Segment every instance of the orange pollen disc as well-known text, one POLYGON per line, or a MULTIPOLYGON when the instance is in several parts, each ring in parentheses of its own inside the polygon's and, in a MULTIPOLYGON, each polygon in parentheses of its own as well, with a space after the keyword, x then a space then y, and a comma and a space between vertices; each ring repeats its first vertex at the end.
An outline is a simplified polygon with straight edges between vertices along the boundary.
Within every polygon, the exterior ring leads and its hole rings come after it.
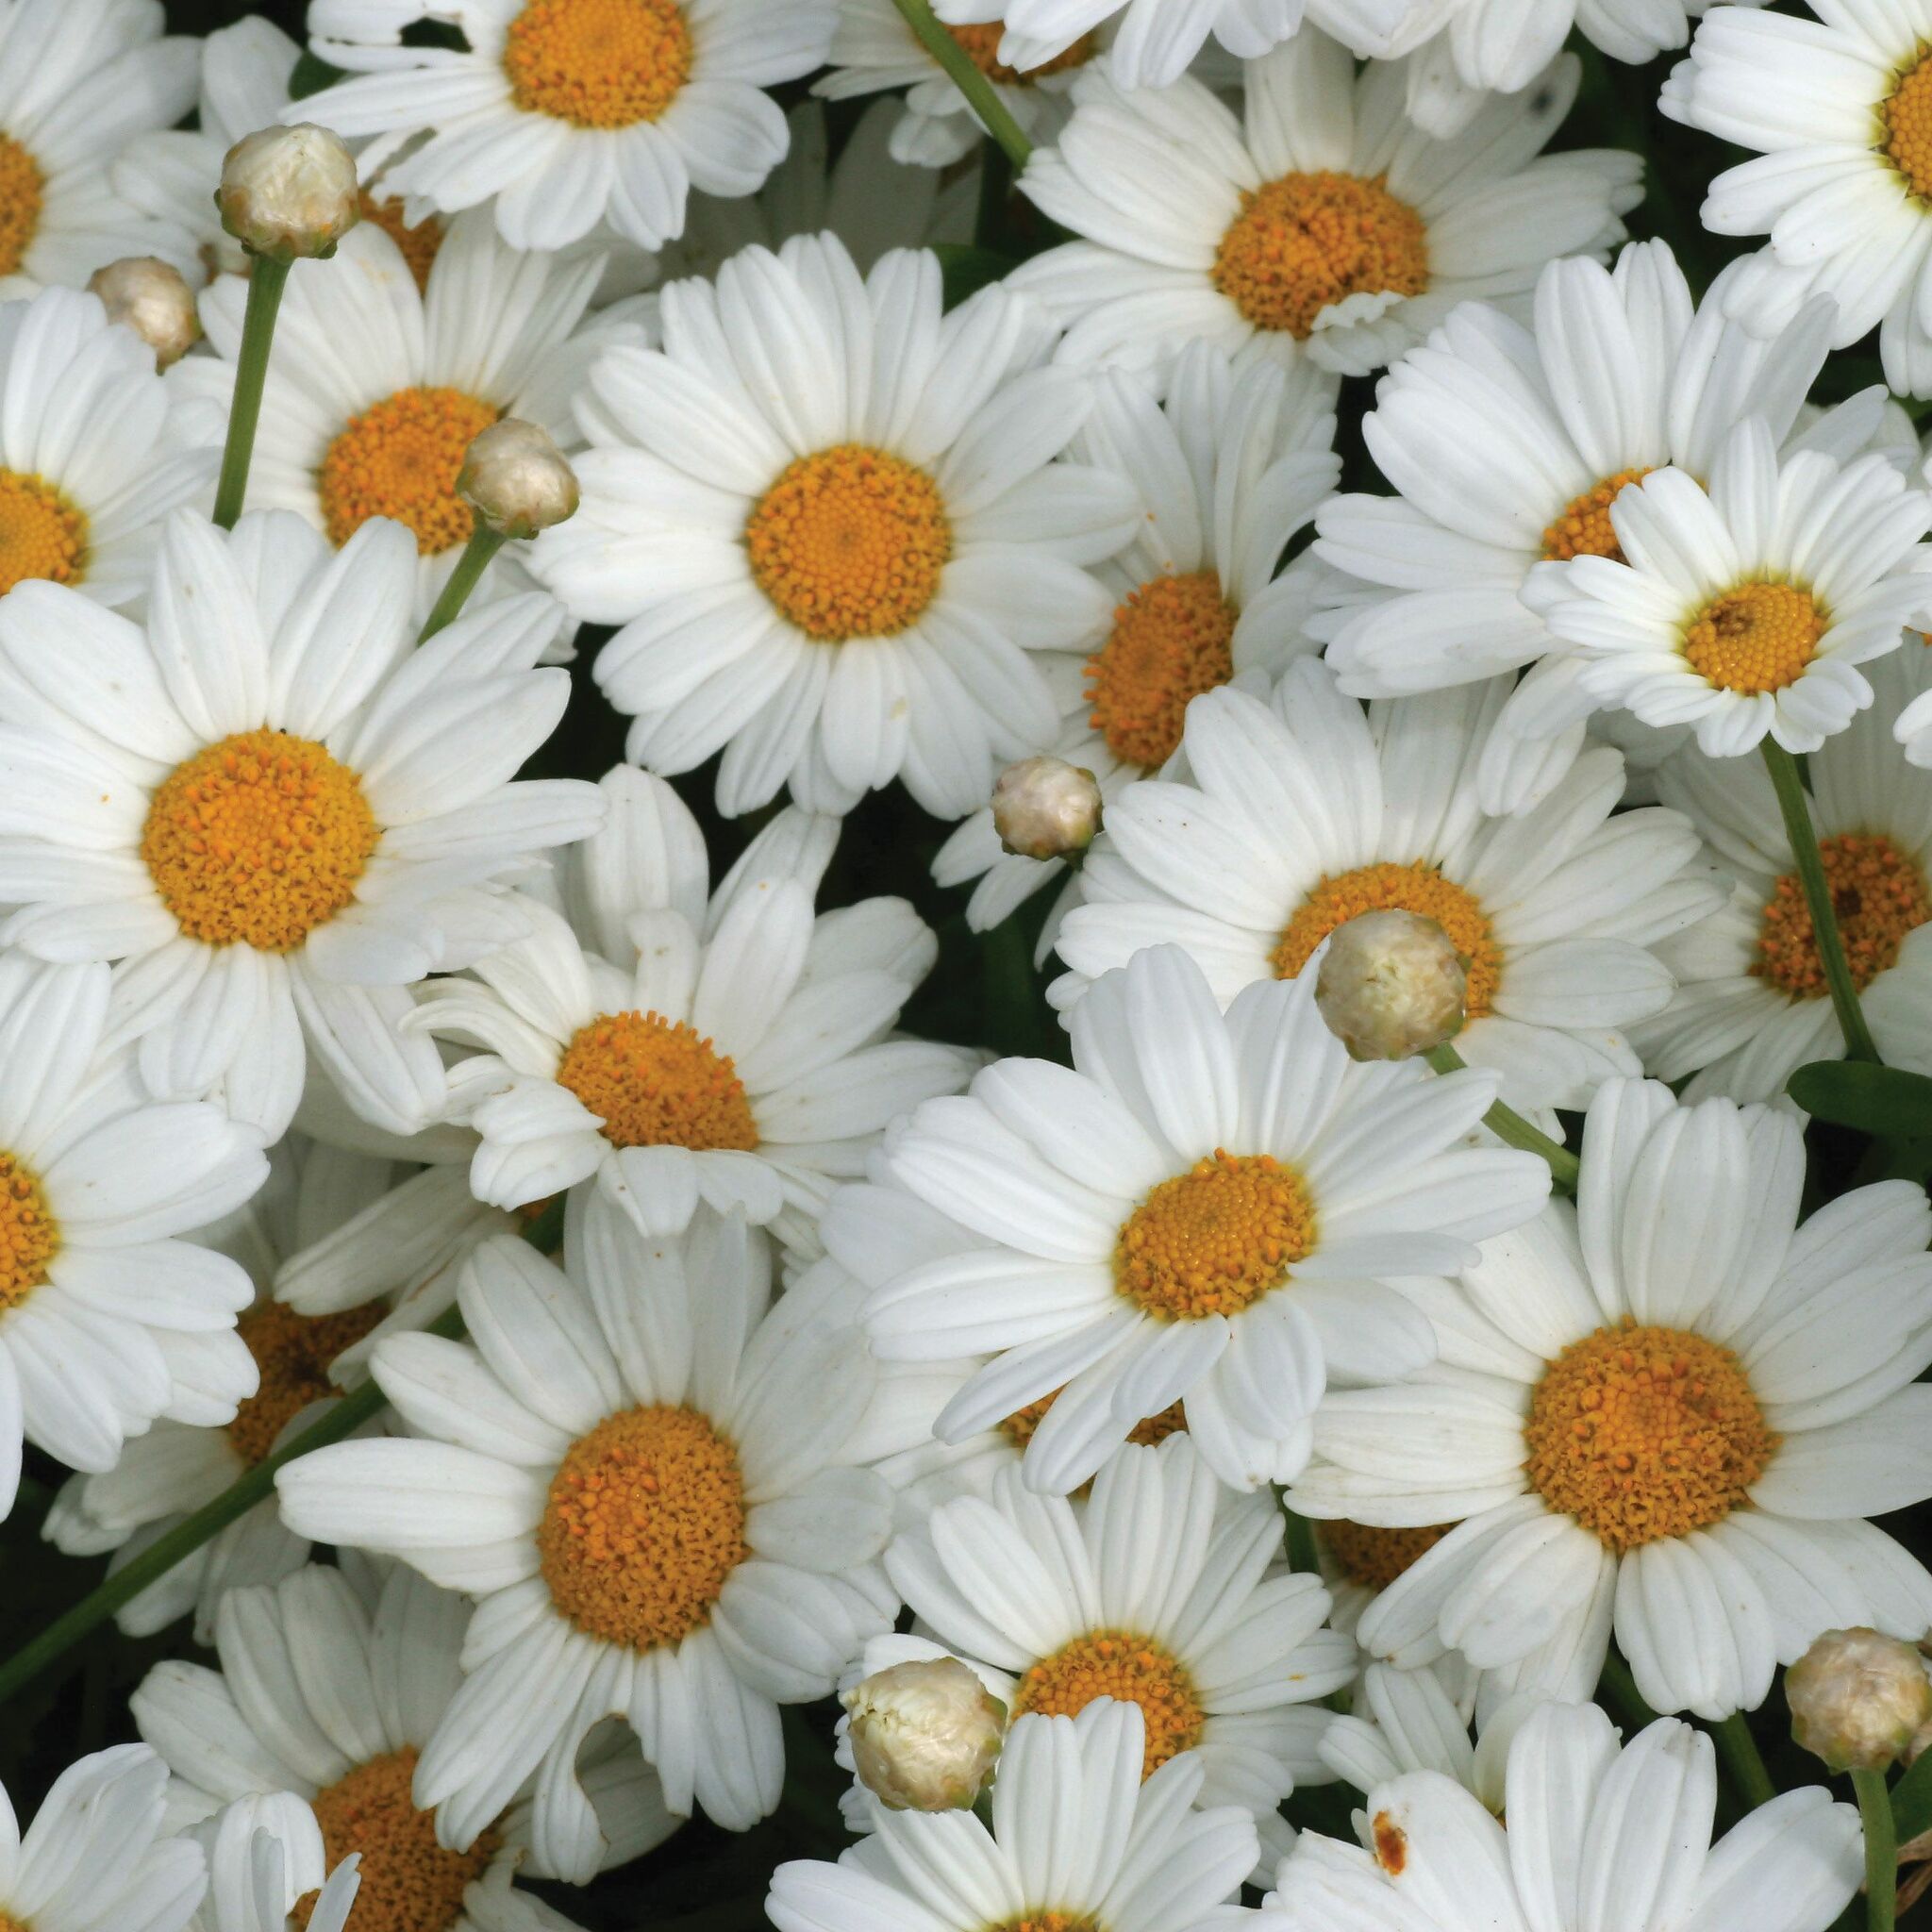
POLYGON ((1022 1913, 989 1928, 987 1932, 1103 1932, 1098 1920, 1089 1913, 1030 1907, 1022 1913))
POLYGON ((1456 1526, 1453 1523, 1404 1528, 1381 1528, 1341 1519, 1320 1522, 1317 1534, 1345 1580, 1377 1591, 1390 1586, 1456 1526))
POLYGON ((190 936, 214 945, 244 943, 259 951, 288 953, 349 904, 381 834, 356 774, 315 742, 267 727, 220 740, 180 763, 156 790, 144 826, 141 853, 162 901, 190 936))
POLYGON ((1286 175, 1241 195, 1241 209, 1219 244, 1210 280, 1255 327, 1307 339, 1322 310, 1355 294, 1391 291, 1406 297, 1423 293, 1430 284, 1427 227, 1416 210, 1389 192, 1380 178, 1326 172, 1286 175))
POLYGON ((331 1314, 309 1318, 278 1302, 267 1301, 242 1315, 236 1331, 258 1366, 258 1391, 243 1401, 226 1429, 228 1440, 244 1463, 253 1468, 267 1457, 287 1424, 308 1405, 341 1392, 326 1374, 332 1361, 375 1327, 388 1311, 381 1299, 331 1314))
MULTIPOLYGON (((1061 1391, 1057 1390, 1004 1418, 998 1425, 1016 1450, 1024 1454, 1046 1413, 1061 1391)), ((1154 1416, 1140 1420, 1128 1433, 1127 1441, 1144 1446, 1154 1446, 1174 1433, 1185 1431, 1187 1427, 1183 1403, 1177 1401, 1154 1416)))
POLYGON ((500 410, 463 391, 444 387, 411 387, 396 391, 352 418, 330 444, 316 477, 325 528, 332 544, 343 545, 371 516, 388 516, 414 531, 420 555, 436 555, 467 541, 474 527, 474 512, 456 493, 457 479, 471 441, 499 419, 500 410))
POLYGON ((59 1229, 48 1208, 38 1176, 25 1164, 10 1154, 0 1153, 0 1315, 21 1305, 47 1277, 48 1266, 61 1247, 59 1229))
POLYGON ((1337 927, 1370 910, 1401 909, 1436 921, 1443 929, 1466 963, 1467 986, 1465 1008, 1469 1021, 1489 1013, 1501 979, 1503 958, 1488 919, 1474 896, 1424 860, 1407 864, 1380 862, 1324 878, 1304 900, 1287 924, 1271 957, 1276 978, 1296 978, 1324 940, 1337 927))
POLYGON ((1154 578, 1137 588, 1115 611, 1113 628, 1104 646, 1087 660, 1085 695, 1091 708, 1090 722, 1122 760, 1149 770, 1163 764, 1180 742, 1187 706, 1194 696, 1226 683, 1233 675, 1232 643, 1237 615, 1211 570, 1154 578))
POLYGON ((691 77, 694 42, 682 8, 671 0, 529 0, 507 29, 503 63, 516 107, 588 128, 620 128, 658 120, 691 77))
POLYGON ((893 635, 914 623, 932 602, 952 552, 951 527, 940 489, 927 473, 889 453, 858 444, 839 444, 791 462, 759 500, 747 520, 744 536, 754 580, 780 613, 805 634, 824 643, 893 635))
POLYGON ((1617 1553, 1715 1524, 1743 1501, 1778 1445, 1734 1352, 1687 1330, 1626 1324, 1598 1330, 1569 1346, 1548 1366, 1533 1393, 1524 1430, 1527 1478, 1555 1512, 1572 1515, 1617 1553))
POLYGON ((11 137, 0 133, 0 276, 18 272, 38 230, 43 202, 44 177, 34 157, 11 137))
POLYGON ((1112 1262, 1119 1293, 1163 1320, 1237 1313, 1288 1280, 1291 1266, 1313 1251, 1316 1214, 1300 1175, 1269 1156, 1231 1156, 1219 1149, 1190 1171, 1158 1183, 1122 1226, 1112 1262))
MULTIPOLYGON (((349 1854, 360 1853, 359 1880, 354 1917, 359 1932, 444 1932, 460 1917, 465 1890, 486 1870, 502 1840, 494 1827, 483 1833, 466 1852, 450 1851, 437 1841, 434 1811, 417 1809, 411 1789, 420 1753, 411 1745, 359 1764, 316 1795, 311 1804, 324 1839, 325 1869, 331 1871, 349 1854)), ((310 1892, 299 1900, 291 1916, 305 1932, 320 1893, 310 1892)))
POLYGON ((602 1119, 604 1136, 618 1147, 673 1144, 696 1149, 755 1150, 760 1144, 757 1125, 733 1062, 686 1023, 674 1023, 657 1014, 629 1010, 599 1016, 578 1030, 564 1052, 556 1078, 602 1119))
POLYGON ((987 78, 998 85, 1029 86, 1043 78, 1086 65, 1097 51, 1095 35, 1090 32, 1081 35, 1062 52, 1039 66, 1020 71, 997 59, 997 50, 1005 31, 1004 23, 995 22, 982 25, 949 26, 943 28, 987 78))
POLYGON ((1882 125, 1882 151, 1899 171, 1914 198, 1932 202, 1932 57, 1922 48, 1912 66, 1901 75, 1894 90, 1879 109, 1882 125))
POLYGON ((1649 467, 1636 467, 1616 472, 1573 500, 1543 533, 1542 555, 1545 559, 1566 561, 1580 556, 1593 556, 1619 561, 1624 560, 1610 517, 1610 508, 1625 487, 1639 482, 1649 474, 1649 467))
POLYGON ((1682 651, 1692 668, 1713 687, 1753 695, 1783 690, 1797 679, 1809 662, 1829 621, 1810 594, 1792 584, 1751 581, 1721 595, 1707 605, 1686 628, 1682 651))
MULTIPOLYGON (((1859 990, 1895 964, 1905 937, 1932 917, 1932 898, 1924 873, 1884 834, 1847 833, 1821 839, 1818 842, 1846 956, 1856 987, 1859 990)), ((1797 999, 1818 998, 1828 991, 1801 880, 1793 874, 1780 876, 1763 908, 1754 974, 1797 999)))
POLYGON ((581 1631, 641 1651, 679 1641, 706 1624, 728 1576, 749 1556, 742 1479, 735 1449, 704 1416, 686 1408, 649 1405, 613 1414, 571 1446, 554 1479, 537 1537, 541 1571, 557 1608, 581 1631))
POLYGON ((1144 1717, 1143 1777, 1200 1741, 1206 1715, 1189 1672, 1164 1646, 1141 1636, 1117 1629, 1084 1633, 1026 1670, 1019 1679, 1013 1707, 1014 1718, 1030 1713, 1075 1716, 1098 1696, 1140 1704, 1144 1717))
POLYGON ((382 229, 397 245, 420 291, 426 291, 429 274, 445 237, 440 221, 433 215, 411 226, 406 220, 401 197, 377 198, 365 189, 358 197, 362 219, 382 229))
POLYGON ((0 595, 25 580, 43 579, 61 584, 73 584, 84 577, 89 538, 88 519, 56 486, 38 475, 0 468, 0 595))

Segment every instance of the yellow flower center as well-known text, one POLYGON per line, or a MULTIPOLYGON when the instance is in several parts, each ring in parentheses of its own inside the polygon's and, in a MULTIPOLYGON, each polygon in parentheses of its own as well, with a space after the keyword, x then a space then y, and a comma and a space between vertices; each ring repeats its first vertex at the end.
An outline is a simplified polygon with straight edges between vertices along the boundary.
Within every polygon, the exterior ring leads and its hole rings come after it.
POLYGON ((59 1226, 50 1213, 37 1174, 12 1154, 0 1153, 0 1315, 21 1305, 47 1277, 48 1266, 60 1249, 59 1226))
POLYGON ((242 1402, 226 1428, 229 1442, 250 1468, 266 1459, 288 1423, 309 1404, 340 1393, 326 1373, 335 1359, 375 1327, 388 1310, 381 1300, 324 1316, 308 1317, 278 1302, 265 1302, 243 1313, 236 1330, 256 1362, 259 1377, 257 1392, 242 1402))
POLYGON ((1389 192, 1380 178, 1326 172, 1287 175, 1241 195, 1240 211, 1220 242, 1210 279, 1256 328, 1308 338, 1322 310, 1355 294, 1391 291, 1406 297, 1421 294, 1430 284, 1426 225, 1416 210, 1389 192))
POLYGON ((578 1030, 564 1052, 556 1078, 603 1120, 604 1136, 618 1147, 673 1144, 696 1149, 755 1150, 760 1143, 756 1123, 732 1060, 687 1024, 672 1022, 657 1014, 629 1010, 599 1016, 578 1030))
POLYGON ((1503 960, 1488 919, 1475 898, 1424 860, 1408 864, 1380 862, 1324 878, 1307 895, 1288 923, 1271 957, 1276 978, 1296 978, 1319 946, 1339 926, 1371 910, 1403 909, 1437 922, 1467 963, 1466 1016, 1473 1021, 1488 1014, 1500 982, 1503 960))
POLYGON ((1013 1707, 1014 1718, 1029 1713, 1076 1716, 1098 1696, 1140 1704, 1144 1717, 1143 1777, 1200 1741, 1206 1715, 1189 1672, 1167 1649, 1151 1640, 1122 1630, 1097 1630, 1081 1635, 1026 1670, 1018 1681, 1013 1707))
POLYGON ((1404 1528, 1382 1528, 1339 1519, 1321 1522, 1317 1533, 1345 1580, 1377 1591, 1387 1588, 1438 1543, 1457 1524, 1447 1524, 1404 1528))
POLYGON ((825 643, 896 634, 916 621, 932 602, 952 552, 951 527, 940 489, 925 472, 884 451, 843 443, 792 461, 759 500, 747 521, 744 538, 755 582, 786 619, 808 635, 825 643))
POLYGON ((1219 1149, 1187 1172, 1157 1184, 1121 1228, 1112 1264, 1121 1295, 1161 1319, 1179 1320, 1239 1312, 1286 1281, 1292 1265, 1313 1250, 1316 1213, 1299 1174, 1269 1156, 1231 1156, 1219 1149))
POLYGON ((1932 56, 1921 47, 1911 66, 1901 75, 1896 88, 1881 106, 1882 150, 1903 176, 1911 194, 1922 201, 1932 201, 1932 56))
POLYGON ((1624 489, 1640 481, 1650 473, 1648 467, 1633 467, 1614 473, 1574 499, 1543 533, 1542 555, 1545 559, 1566 561, 1580 556, 1594 556, 1621 562, 1624 560, 1611 520, 1610 508, 1624 489))
MULTIPOLYGON (((1905 936, 1932 918, 1932 895, 1922 869, 1883 834, 1846 833, 1821 839, 1818 845, 1854 984, 1861 991, 1879 974, 1895 965, 1905 936)), ((1822 997, 1827 991, 1809 910, 1797 874, 1781 875, 1764 908, 1753 973, 1796 999, 1822 997)))
POLYGON ((1626 1324, 1596 1331, 1566 1348, 1547 1368, 1533 1393, 1524 1430, 1526 1476, 1554 1511, 1572 1516, 1617 1553, 1715 1524, 1743 1501, 1779 1444, 1733 1352, 1688 1330, 1626 1324))
POLYGON ((516 107, 588 128, 622 128, 659 119, 691 77, 694 42, 682 8, 672 0, 529 0, 508 28, 503 61, 516 107))
POLYGON ((587 1634, 641 1651, 678 1641, 705 1624, 730 1573, 749 1556, 742 1478, 735 1450, 704 1416, 685 1407, 639 1407, 610 1416, 572 1446, 554 1478, 537 1537, 541 1570, 557 1609, 587 1634))
MULTIPOLYGON (((359 1883, 353 1918, 358 1932, 447 1932, 460 1915, 465 1889, 484 1873, 500 1843, 500 1835, 492 1826, 465 1852, 451 1851, 437 1842, 434 1811, 416 1808, 411 1789, 419 1755, 415 1746, 407 1746, 358 1765, 316 1794, 311 1804, 324 1840, 325 1870, 332 1871, 348 1854, 360 1853, 359 1883)), ((305 1932, 320 1893, 310 1892, 298 1901, 291 1916, 305 1932)))
POLYGON ((475 515, 455 492, 458 476, 471 440, 499 420, 500 410, 461 391, 444 387, 408 388, 396 391, 352 418, 331 442, 316 477, 327 536, 337 547, 345 543, 371 516, 388 516, 414 531, 420 555, 436 555, 469 541, 475 515))
POLYGON ((1812 595, 1793 585, 1778 582, 1749 582, 1724 593, 1706 605, 1686 628, 1682 650, 1690 666, 1713 687, 1751 694, 1781 691, 1796 680, 1809 662, 1828 623, 1812 595))
MULTIPOLYGON (((1004 1418, 998 1425, 1017 1452, 1024 1453, 1044 1416, 1062 1391, 1057 1390, 1004 1418)), ((1187 1425, 1183 1403, 1176 1401, 1155 1416, 1136 1422, 1126 1440, 1143 1446, 1154 1446, 1174 1433, 1186 1431, 1187 1425)))
POLYGON ((1089 1913, 1030 1907, 1022 1913, 988 1928, 988 1932, 1105 1932, 1099 1921, 1089 1913))
POLYGON ((0 132, 0 275, 11 275, 19 270, 38 229, 43 200, 44 179, 40 167, 30 152, 10 137, 0 132))
POLYGON ((71 585, 84 577, 89 533, 87 517, 56 486, 38 475, 0 468, 0 595, 28 579, 42 579, 71 585))
POLYGON ((434 214, 412 225, 406 222, 403 200, 399 197, 377 198, 365 189, 358 195, 362 219, 382 229, 398 246, 420 291, 425 291, 430 272, 444 239, 443 227, 434 214))
POLYGON ((1093 32, 1083 33, 1064 50, 1040 66, 1021 71, 998 60, 997 50, 1005 30, 1003 22, 980 25, 951 26, 943 28, 987 78, 998 85, 1025 86, 1035 85, 1040 79, 1082 66, 1091 59, 1097 50, 1093 32))
POLYGON ((1233 675, 1232 643, 1237 615, 1212 571, 1155 577, 1135 590, 1115 611, 1113 628, 1105 645, 1086 661, 1086 697, 1091 708, 1090 722, 1122 761, 1151 770, 1164 763, 1181 741, 1187 705, 1195 696, 1226 683, 1233 675))

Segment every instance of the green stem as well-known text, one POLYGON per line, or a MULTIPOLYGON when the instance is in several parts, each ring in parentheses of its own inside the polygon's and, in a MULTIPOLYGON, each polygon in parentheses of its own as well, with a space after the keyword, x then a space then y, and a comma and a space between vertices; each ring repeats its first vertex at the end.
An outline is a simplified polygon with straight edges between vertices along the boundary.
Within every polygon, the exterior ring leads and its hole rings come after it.
POLYGON ((1276 1493, 1286 1526, 1286 1545, 1291 1570, 1297 1574, 1320 1575, 1320 1567, 1315 1536, 1311 1524, 1290 1506, 1283 1491, 1277 1489, 1276 1493))
MULTIPOLYGON (((1541 1131, 1499 1099, 1485 1114, 1484 1123, 1498 1139, 1511 1147, 1540 1155, 1549 1166, 1555 1185, 1574 1194, 1580 1175, 1580 1162, 1575 1155, 1541 1131)), ((1465 1069, 1466 1063, 1452 1044, 1444 1041, 1423 1056, 1440 1074, 1465 1069)))
POLYGON ((926 0, 895 0, 898 10, 913 34, 953 80, 985 128, 1016 170, 1024 167, 1033 146, 1000 99, 990 81, 934 15, 926 0))
POLYGON ((1866 1921, 1869 1932, 1891 1932, 1895 1922, 1897 1857, 1892 1811, 1884 1772, 1856 1768, 1851 1774, 1863 1824, 1867 1897, 1866 1921))
POLYGON ((1771 1801, 1777 1792, 1741 1712, 1734 1712, 1711 1726, 1721 1759, 1748 1811, 1771 1801))
POLYGON ((1649 1725, 1657 1717, 1641 1695, 1628 1664, 1620 1654, 1612 1650, 1607 1654, 1600 1677, 1599 1700, 1614 1707, 1628 1730, 1633 1733, 1649 1725))
POLYGON ((253 256, 240 354, 238 358, 213 519, 221 528, 232 528, 242 509, 277 313, 291 263, 258 255, 253 256))
POLYGON ((1782 815, 1813 927, 1814 941, 1845 1045, 1847 1058, 1876 1063, 1881 1059, 1863 1014, 1846 957, 1800 770, 1794 756, 1767 737, 1760 746, 1782 815))
POLYGON ((419 632, 418 642, 425 642, 456 619, 488 566, 507 540, 478 520, 457 563, 419 632))

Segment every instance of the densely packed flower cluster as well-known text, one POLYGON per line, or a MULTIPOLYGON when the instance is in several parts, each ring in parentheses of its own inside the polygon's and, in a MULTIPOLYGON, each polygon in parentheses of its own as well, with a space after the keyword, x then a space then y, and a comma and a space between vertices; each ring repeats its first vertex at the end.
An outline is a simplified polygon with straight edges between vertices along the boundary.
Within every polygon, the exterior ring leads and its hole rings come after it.
POLYGON ((309 0, 219 21, 158 0, 0 0, 0 1932, 1890 1932, 1932 1876, 1932 0, 309 0))

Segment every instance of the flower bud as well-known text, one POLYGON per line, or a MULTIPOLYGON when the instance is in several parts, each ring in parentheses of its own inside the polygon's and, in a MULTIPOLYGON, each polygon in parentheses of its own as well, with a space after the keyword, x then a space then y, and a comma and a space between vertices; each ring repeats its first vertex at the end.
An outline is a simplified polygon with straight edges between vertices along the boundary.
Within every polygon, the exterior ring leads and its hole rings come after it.
POLYGON ((1400 1059, 1427 1051, 1453 1038, 1463 1024, 1467 989, 1466 963, 1438 922, 1399 908, 1365 912, 1339 926, 1329 938, 1316 982, 1316 1004, 1327 1024, 1357 1060, 1400 1059))
POLYGON ((355 161, 344 142, 331 130, 309 124, 271 126, 247 135, 227 151, 215 200, 225 230, 253 253, 281 260, 333 256, 340 240, 359 220, 360 201, 355 161))
POLYGON ((1932 1720, 1932 1678, 1914 1646, 1865 1626, 1824 1632, 1787 1672, 1785 1686, 1796 1743, 1822 1759, 1832 1772, 1887 1768, 1910 1745, 1916 1734, 1932 1720))
POLYGON ((849 1715, 848 1737, 858 1779, 891 1809, 940 1810, 971 1807, 991 1776, 1002 1746, 1007 1708, 970 1668, 953 1657, 901 1662, 866 1677, 841 1699, 849 1715))
POLYGON ((165 369, 186 353, 201 336, 195 299, 184 276, 169 263, 154 257, 124 258, 94 271, 86 287, 102 301, 110 322, 123 324, 142 338, 154 351, 158 369, 165 369))
POLYGON ((500 536, 525 540, 574 515, 579 504, 578 487, 572 465, 542 427, 521 419, 506 418, 480 432, 469 444, 456 486, 458 496, 472 507, 481 523, 500 536))
POLYGON ((991 797, 994 826, 1006 853, 1042 860, 1062 858, 1084 851, 1101 827, 1101 792, 1092 772, 1048 755, 1025 758, 1007 767, 996 779, 991 797))

